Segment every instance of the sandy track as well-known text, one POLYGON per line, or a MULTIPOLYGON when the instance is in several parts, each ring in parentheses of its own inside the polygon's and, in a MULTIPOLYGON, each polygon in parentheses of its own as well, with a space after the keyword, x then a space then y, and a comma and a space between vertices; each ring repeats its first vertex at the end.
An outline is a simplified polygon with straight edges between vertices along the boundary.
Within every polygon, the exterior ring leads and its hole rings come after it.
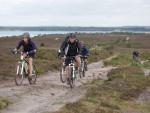
POLYGON ((82 79, 78 79, 76 83, 76 87, 75 88, 71 90, 66 84, 61 83, 59 77, 59 73, 57 72, 49 72, 43 76, 39 78, 36 85, 31 86, 26 82, 25 81, 24 86, 20 86, 20 87, 15 86, 13 82, 9 83, 5 83, 1 85, 0 86, 0 96, 2 97, 9 98, 13 103, 6 109, 5 109, 2 111, 0 113, 40 113, 51 112, 59 110, 61 107, 67 103, 74 102, 78 100, 84 96, 86 92, 85 86, 83 84, 91 81, 94 79, 107 79, 107 75, 108 73, 112 68, 113 67, 102 68, 103 64, 104 63, 100 61, 100 62, 93 63, 88 66, 89 67, 89 71, 86 73, 86 77, 81 80, 82 79))

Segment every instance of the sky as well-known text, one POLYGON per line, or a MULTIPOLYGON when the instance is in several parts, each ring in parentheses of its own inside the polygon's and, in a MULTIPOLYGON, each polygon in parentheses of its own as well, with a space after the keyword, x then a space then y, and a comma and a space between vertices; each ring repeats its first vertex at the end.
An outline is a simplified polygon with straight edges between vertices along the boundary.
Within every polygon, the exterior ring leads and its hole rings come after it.
POLYGON ((103 26, 150 26, 150 0, 0 0, 0 26, 103 26))

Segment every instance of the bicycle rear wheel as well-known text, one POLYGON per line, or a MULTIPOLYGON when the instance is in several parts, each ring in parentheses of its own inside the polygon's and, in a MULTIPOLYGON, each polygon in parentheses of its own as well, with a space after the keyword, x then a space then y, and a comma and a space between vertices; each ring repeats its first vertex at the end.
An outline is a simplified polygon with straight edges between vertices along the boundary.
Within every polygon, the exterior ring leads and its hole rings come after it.
POLYGON ((85 77, 85 63, 84 60, 81 64, 79 71, 79 74, 80 78, 85 77))
POLYGON ((35 84, 36 84, 37 78, 37 70, 34 64, 33 69, 33 71, 32 76, 29 77, 28 75, 28 80, 30 84, 30 85, 35 84))
POLYGON ((15 83, 17 86, 21 86, 25 77, 24 74, 24 70, 22 70, 22 66, 23 65, 19 64, 17 66, 17 72, 15 76, 15 83), (22 73, 20 72, 23 71, 22 73))
POLYGON ((86 61, 85 64, 85 71, 88 71, 88 66, 86 61))

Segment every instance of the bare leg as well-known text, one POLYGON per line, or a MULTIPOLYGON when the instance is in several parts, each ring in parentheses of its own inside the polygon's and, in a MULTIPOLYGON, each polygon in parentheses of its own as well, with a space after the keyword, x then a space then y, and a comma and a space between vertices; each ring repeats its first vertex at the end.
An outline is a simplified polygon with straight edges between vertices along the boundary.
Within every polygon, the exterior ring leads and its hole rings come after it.
POLYGON ((77 67, 80 68, 81 63, 81 59, 80 56, 76 56, 75 59, 76 59, 77 67))
POLYGON ((29 74, 32 75, 33 69, 33 58, 29 58, 29 74))

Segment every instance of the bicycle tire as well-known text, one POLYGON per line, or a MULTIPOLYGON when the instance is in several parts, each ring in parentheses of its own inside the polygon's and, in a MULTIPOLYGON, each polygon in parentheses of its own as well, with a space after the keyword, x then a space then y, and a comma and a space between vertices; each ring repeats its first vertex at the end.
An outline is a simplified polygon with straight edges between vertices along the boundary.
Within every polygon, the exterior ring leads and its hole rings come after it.
POLYGON ((82 61, 79 72, 79 77, 82 78, 85 76, 85 67, 84 63, 86 62, 82 61))
POLYGON ((74 74, 73 69, 72 67, 71 69, 71 73, 69 74, 71 74, 69 78, 68 77, 68 82, 70 86, 71 89, 75 87, 75 78, 73 78, 73 72, 74 74))
POLYGON ((63 83, 67 82, 66 81, 66 76, 64 72, 65 68, 64 66, 61 66, 60 73, 60 81, 63 83))
POLYGON ((21 86, 25 77, 24 74, 24 70, 22 75, 21 73, 21 64, 18 63, 17 68, 18 73, 16 73, 15 78, 15 83, 17 86, 21 86))

